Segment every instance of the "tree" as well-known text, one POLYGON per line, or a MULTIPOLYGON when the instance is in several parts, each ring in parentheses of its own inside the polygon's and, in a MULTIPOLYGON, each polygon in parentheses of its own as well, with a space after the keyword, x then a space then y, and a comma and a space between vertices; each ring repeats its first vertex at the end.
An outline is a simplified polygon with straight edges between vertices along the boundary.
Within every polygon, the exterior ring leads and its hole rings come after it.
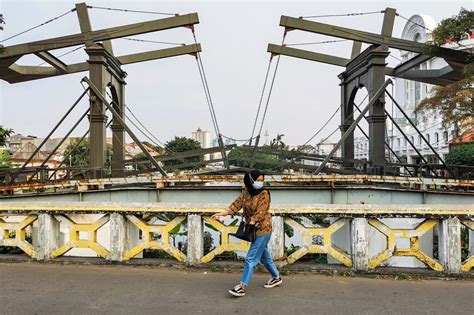
MULTIPOLYGON (((442 118, 442 123, 444 127, 452 124, 457 125, 470 119, 474 116, 474 57, 471 49, 469 64, 463 68, 464 79, 445 86, 438 86, 433 89, 432 96, 424 99, 416 107, 415 112, 430 112, 435 115, 440 114, 442 118)), ((474 25, 474 12, 461 8, 459 14, 441 21, 440 23, 432 33, 432 41, 426 45, 426 53, 431 54, 437 49, 448 41, 460 42, 466 34, 469 34, 474 25)))
MULTIPOLYGON (((196 150, 200 149, 201 147, 200 143, 196 140, 184 137, 175 137, 173 140, 166 142, 165 146, 166 150, 176 153, 189 151, 196 150)), ((170 166, 179 164, 200 162, 204 160, 204 155, 199 156, 185 157, 186 158, 168 160, 164 161, 164 166, 170 166)), ((182 169, 197 169, 201 168, 200 164, 195 166, 191 166, 182 169)))
POLYGON ((474 143, 470 143, 472 144, 467 144, 461 145, 457 148, 450 152, 448 154, 446 158, 446 163, 450 165, 457 165, 474 166, 474 143))
POLYGON ((14 133, 12 129, 4 129, 1 125, 0 128, 0 146, 4 146, 7 138, 8 138, 14 133))
MULTIPOLYGON (((278 164, 272 163, 266 163, 263 161, 274 162, 285 162, 277 156, 275 155, 266 154, 260 152, 256 152, 254 158, 255 162, 253 167, 260 170, 275 170, 279 169, 278 164)), ((235 166, 242 167, 248 167, 252 154, 252 150, 247 150, 236 147, 229 152, 228 157, 230 161, 230 164, 235 166)))
POLYGON ((3 24, 5 24, 5 21, 3 15, 4 14, 0 14, 0 30, 3 30, 3 24))
MULTIPOLYGON (((90 142, 89 140, 84 140, 79 144, 80 139, 73 139, 66 148, 63 154, 66 158, 64 163, 68 166, 76 167, 81 168, 85 168, 89 167, 90 163, 90 158, 89 154, 90 142), (78 144, 77 148, 74 147, 78 144)), ((106 169, 110 171, 111 165, 111 161, 112 151, 107 147, 106 158, 106 169)))
POLYGON ((0 169, 5 168, 11 168, 12 166, 11 162, 10 161, 10 155, 8 151, 2 150, 0 148, 0 169))

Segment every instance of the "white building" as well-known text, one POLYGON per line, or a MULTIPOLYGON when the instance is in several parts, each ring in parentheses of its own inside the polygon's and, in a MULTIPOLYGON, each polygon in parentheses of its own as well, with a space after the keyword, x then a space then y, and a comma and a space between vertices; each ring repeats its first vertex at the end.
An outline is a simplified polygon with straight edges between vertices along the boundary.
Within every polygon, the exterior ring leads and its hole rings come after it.
MULTIPOLYGON (((199 128, 194 132, 192 132, 192 139, 196 140, 197 141, 201 144, 201 148, 210 148, 211 146, 211 135, 209 131, 204 131, 199 128)), ((204 157, 204 160, 208 160, 210 159, 210 155, 208 154, 207 153, 204 157)))

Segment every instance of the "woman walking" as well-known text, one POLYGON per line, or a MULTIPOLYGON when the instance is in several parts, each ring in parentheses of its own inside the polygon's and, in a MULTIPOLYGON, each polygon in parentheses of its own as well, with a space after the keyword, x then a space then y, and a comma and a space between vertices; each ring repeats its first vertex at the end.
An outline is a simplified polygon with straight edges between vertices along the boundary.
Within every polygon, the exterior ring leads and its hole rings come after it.
POLYGON ((245 290, 250 283, 255 268, 261 261, 270 273, 272 277, 264 286, 266 288, 272 288, 281 284, 282 280, 276 267, 272 259, 268 246, 272 230, 272 224, 271 215, 269 211, 271 198, 269 191, 263 188, 264 174, 257 170, 253 170, 245 174, 244 181, 245 186, 242 192, 229 207, 229 209, 215 214, 211 217, 216 218, 223 216, 236 214, 239 210, 243 209, 243 217, 246 222, 255 225, 257 229, 255 242, 253 241, 245 258, 245 262, 244 271, 240 283, 228 292, 235 296, 240 297, 245 295, 245 290))

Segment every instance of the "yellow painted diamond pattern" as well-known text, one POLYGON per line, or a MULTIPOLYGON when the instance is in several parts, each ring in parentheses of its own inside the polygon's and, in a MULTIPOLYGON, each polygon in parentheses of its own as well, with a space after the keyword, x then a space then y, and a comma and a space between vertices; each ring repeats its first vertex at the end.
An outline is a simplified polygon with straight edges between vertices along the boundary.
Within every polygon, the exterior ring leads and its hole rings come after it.
POLYGON ((229 226, 225 225, 219 221, 212 218, 206 215, 204 218, 205 221, 219 231, 221 235, 220 240, 220 244, 214 249, 206 255, 202 257, 201 262, 206 263, 212 260, 218 255, 224 252, 237 251, 245 252, 249 250, 250 243, 245 241, 240 241, 236 243, 229 243, 229 235, 237 233, 238 226, 229 226))
POLYGON ((324 228, 308 228, 290 218, 285 218, 284 222, 300 233, 302 240, 302 246, 292 254, 287 257, 286 262, 287 264, 291 264, 309 253, 314 253, 327 254, 331 256, 348 267, 352 267, 352 259, 343 251, 332 244, 331 237, 332 235, 346 224, 350 222, 350 219, 344 218, 339 219, 328 227, 324 228), (316 245, 312 243, 313 237, 322 237, 322 245, 316 245))
POLYGON ((385 261, 389 259, 393 256, 408 256, 415 257, 429 267, 437 271, 443 271, 444 269, 442 265, 436 260, 428 255, 420 249, 419 238, 426 233, 434 228, 438 224, 438 220, 426 220, 419 225, 415 230, 403 229, 392 229, 378 220, 376 219, 369 219, 368 223, 387 237, 387 245, 385 250, 375 257, 369 260, 368 266, 370 270, 375 268, 385 261), (410 248, 396 248, 396 238, 403 239, 409 239, 410 243, 410 248))
POLYGON ((53 258, 63 255, 73 248, 89 248, 95 252, 101 257, 106 258, 110 257, 110 252, 97 242, 97 231, 104 225, 109 221, 109 215, 105 215, 94 223, 80 224, 75 222, 67 216, 62 216, 68 226, 69 230, 69 241, 64 244, 54 251, 51 255, 52 259, 53 258), (87 240, 80 239, 80 232, 87 232, 88 236, 87 240))
POLYGON ((131 222, 141 230, 143 235, 143 239, 141 243, 131 249, 124 254, 124 259, 128 260, 134 257, 144 250, 147 249, 154 249, 163 250, 175 258, 179 261, 185 261, 186 257, 185 254, 169 243, 170 233, 176 226, 186 219, 186 216, 179 216, 164 225, 150 225, 133 215, 127 215, 128 220, 131 222), (153 239, 153 233, 157 233, 161 235, 161 242, 155 241, 153 239))
POLYGON ((25 219, 19 222, 7 222, 0 218, 0 232, 3 236, 3 239, 0 239, 0 246, 7 246, 18 247, 24 251, 28 255, 33 258, 36 258, 37 253, 31 244, 26 241, 26 233, 25 229, 37 220, 37 215, 28 215, 25 219), (15 238, 10 238, 10 233, 15 231, 15 238))

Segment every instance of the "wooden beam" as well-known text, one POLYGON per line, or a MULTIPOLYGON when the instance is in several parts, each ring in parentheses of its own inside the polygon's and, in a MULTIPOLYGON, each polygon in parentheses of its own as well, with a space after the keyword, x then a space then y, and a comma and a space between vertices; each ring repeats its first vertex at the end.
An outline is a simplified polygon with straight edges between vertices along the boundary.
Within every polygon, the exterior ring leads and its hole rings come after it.
POLYGON ((0 59, 2 59, 44 51, 69 47, 85 44, 89 40, 96 42, 117 38, 165 30, 180 27, 197 24, 199 23, 198 13, 192 13, 173 17, 131 24, 88 32, 71 35, 22 44, 6 47, 4 47, 3 51, 0 55, 0 59))
POLYGON ((392 36, 393 28, 396 15, 396 9, 387 7, 385 10, 384 15, 383 23, 381 33, 381 35, 386 36, 392 36))
POLYGON ((307 60, 320 62, 340 66, 345 67, 350 60, 345 58, 339 57, 318 53, 279 45, 269 44, 267 51, 274 54, 279 55, 284 55, 307 60))
MULTIPOLYGON (((14 64, 5 69, 0 69, 0 78, 10 83, 16 83, 39 79, 61 75, 75 73, 89 70, 89 65, 86 61, 85 62, 67 65, 67 72, 63 72, 52 67, 26 66, 22 66, 14 64)), ((182 46, 140 53, 121 56, 117 57, 123 65, 144 61, 155 60, 201 52, 201 47, 199 43, 195 44, 182 46)))
MULTIPOLYGON (((352 29, 303 19, 286 16, 282 15, 280 21, 280 25, 287 28, 305 31, 346 39, 363 42, 371 44, 382 45, 397 49, 419 53, 424 53, 425 49, 425 44, 407 40, 352 29)), ((470 54, 464 51, 456 50, 440 47, 432 55, 449 60, 455 60, 464 63, 468 62, 470 54)))
POLYGON ((68 72, 67 65, 50 53, 46 51, 41 51, 43 52, 38 52, 34 54, 52 66, 56 69, 63 74, 69 73, 68 72))
POLYGON ((161 59, 183 55, 190 54, 194 54, 201 51, 201 46, 198 42, 198 44, 186 45, 170 48, 139 53, 133 54, 117 57, 122 65, 151 60, 161 59))

